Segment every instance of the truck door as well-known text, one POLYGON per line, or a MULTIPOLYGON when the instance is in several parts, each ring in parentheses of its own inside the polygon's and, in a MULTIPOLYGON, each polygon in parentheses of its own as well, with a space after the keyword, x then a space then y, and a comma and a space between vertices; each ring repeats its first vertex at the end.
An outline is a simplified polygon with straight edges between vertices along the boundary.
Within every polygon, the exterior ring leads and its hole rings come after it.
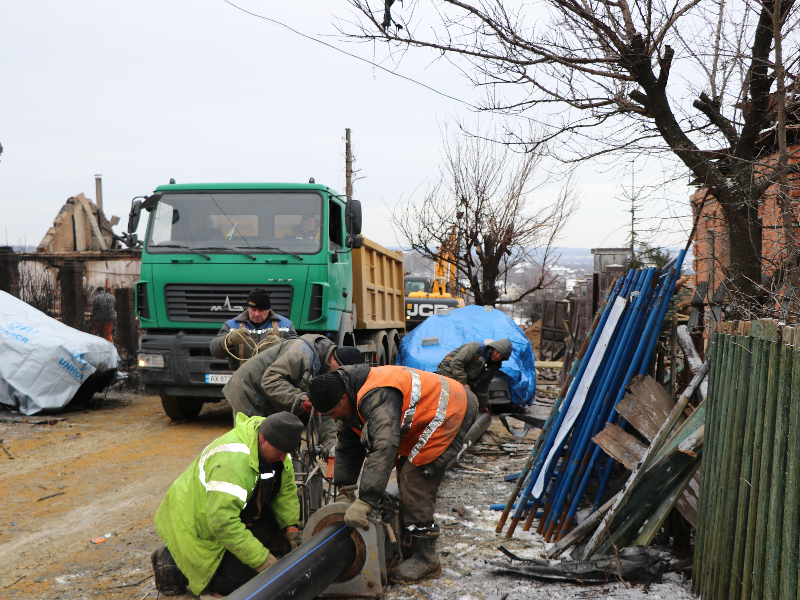
POLYGON ((329 308, 333 310, 349 311, 352 303, 350 272, 351 274, 351 256, 349 252, 341 252, 347 249, 344 246, 345 233, 344 229, 343 206, 333 198, 329 198, 328 229, 330 260, 330 284, 331 294, 329 308))

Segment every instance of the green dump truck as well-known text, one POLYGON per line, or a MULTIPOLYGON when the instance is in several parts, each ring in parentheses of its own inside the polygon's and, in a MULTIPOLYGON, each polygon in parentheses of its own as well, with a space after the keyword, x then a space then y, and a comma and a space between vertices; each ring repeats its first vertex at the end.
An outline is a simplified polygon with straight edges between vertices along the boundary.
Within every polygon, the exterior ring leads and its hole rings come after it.
POLYGON ((348 199, 312 180, 307 184, 257 183, 171 184, 158 187, 152 195, 133 200, 126 237, 130 246, 139 244, 135 233, 144 210, 150 214, 142 247, 141 274, 136 286, 136 308, 142 331, 139 364, 145 391, 160 396, 166 413, 176 421, 195 417, 205 402, 222 400, 222 387, 232 373, 226 360, 212 358, 209 344, 224 322, 244 311, 249 290, 261 286, 270 292, 273 311, 291 320, 298 334, 322 333, 338 344, 359 347, 371 364, 393 364, 405 327, 402 256, 361 236, 361 206, 357 200, 348 199), (314 216, 317 231, 306 230, 314 216))

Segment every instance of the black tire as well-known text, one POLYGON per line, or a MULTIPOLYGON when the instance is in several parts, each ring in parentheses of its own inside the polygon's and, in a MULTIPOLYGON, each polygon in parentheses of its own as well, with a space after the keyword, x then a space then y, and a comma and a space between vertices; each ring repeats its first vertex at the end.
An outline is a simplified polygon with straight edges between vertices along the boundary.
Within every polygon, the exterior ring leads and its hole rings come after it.
POLYGON ((166 414, 174 421, 186 421, 191 420, 197 417, 202 409, 204 403, 202 400, 188 399, 171 396, 160 395, 163 408, 166 414))
POLYGON ((386 339, 388 345, 387 364, 392 365, 396 365, 397 358, 399 345, 397 342, 397 337, 394 332, 396 330, 391 330, 389 335, 386 339))
POLYGON ((375 360, 376 366, 385 366, 387 363, 387 356, 386 349, 383 343, 379 343, 375 355, 375 360))

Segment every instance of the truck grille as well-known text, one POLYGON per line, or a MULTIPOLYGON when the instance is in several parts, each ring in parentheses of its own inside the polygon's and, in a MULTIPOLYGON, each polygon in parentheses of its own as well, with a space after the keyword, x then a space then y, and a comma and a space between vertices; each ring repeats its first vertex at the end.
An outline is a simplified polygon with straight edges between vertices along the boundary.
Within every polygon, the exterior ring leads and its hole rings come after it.
POLYGON ((246 309, 246 302, 249 292, 256 287, 262 287, 270 292, 272 311, 289 319, 293 292, 292 285, 246 284, 166 284, 164 290, 168 320, 179 322, 206 322, 221 323, 239 314, 246 309))

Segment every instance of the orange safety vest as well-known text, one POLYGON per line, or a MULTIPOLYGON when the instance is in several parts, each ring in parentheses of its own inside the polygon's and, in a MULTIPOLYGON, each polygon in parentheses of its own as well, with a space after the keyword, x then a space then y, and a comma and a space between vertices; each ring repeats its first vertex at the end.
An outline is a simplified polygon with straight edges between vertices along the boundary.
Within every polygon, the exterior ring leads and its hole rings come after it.
POLYGON ((403 412, 400 427, 401 440, 397 456, 407 457, 416 466, 428 464, 440 456, 453 441, 461 426, 467 409, 467 400, 466 391, 462 384, 443 376, 411 368, 395 366, 372 367, 365 383, 357 394, 357 409, 362 398, 371 390, 382 387, 392 387, 403 393, 403 412))

